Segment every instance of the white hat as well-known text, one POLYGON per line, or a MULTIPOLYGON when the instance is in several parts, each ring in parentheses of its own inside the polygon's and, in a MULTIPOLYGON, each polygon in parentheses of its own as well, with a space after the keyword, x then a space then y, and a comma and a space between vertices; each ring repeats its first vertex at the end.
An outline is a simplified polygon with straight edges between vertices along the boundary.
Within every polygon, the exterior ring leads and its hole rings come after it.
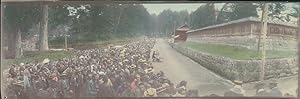
POLYGON ((105 75, 105 72, 101 71, 98 73, 101 75, 105 75))
POLYGON ((157 96, 156 89, 152 88, 148 88, 150 89, 147 89, 144 93, 145 96, 157 96))
POLYGON ((81 58, 81 59, 86 57, 83 56, 78 57, 81 58))
POLYGON ((24 64, 25 63, 20 63, 20 66, 23 66, 24 64))
POLYGON ((43 63, 49 63, 50 60, 47 58, 43 60, 43 63))

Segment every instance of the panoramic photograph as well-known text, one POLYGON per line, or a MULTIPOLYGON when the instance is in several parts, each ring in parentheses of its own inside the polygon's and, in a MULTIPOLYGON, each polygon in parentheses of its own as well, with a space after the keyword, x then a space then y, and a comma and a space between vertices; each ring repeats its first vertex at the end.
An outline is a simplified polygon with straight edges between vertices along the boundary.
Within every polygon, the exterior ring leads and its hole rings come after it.
POLYGON ((29 2, 1 2, 1 99, 57 99, 68 98, 72 99, 114 97, 219 97, 251 97, 298 98, 298 43, 300 6, 299 2, 198 2, 170 3, 132 2, 128 3, 120 2, 58 2, 51 3, 29 2))

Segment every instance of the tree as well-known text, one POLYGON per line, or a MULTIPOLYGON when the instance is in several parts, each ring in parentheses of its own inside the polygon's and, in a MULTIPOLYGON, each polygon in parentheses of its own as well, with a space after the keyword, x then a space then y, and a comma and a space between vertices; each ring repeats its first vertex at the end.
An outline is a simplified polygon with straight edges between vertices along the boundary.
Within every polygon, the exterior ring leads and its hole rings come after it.
POLYGON ((265 75, 264 71, 265 63, 265 59, 266 55, 265 55, 266 53, 265 46, 267 35, 267 30, 268 26, 267 28, 268 18, 268 5, 266 2, 264 5, 263 14, 262 18, 263 24, 261 28, 262 40, 262 64, 260 74, 261 72, 260 76, 260 80, 263 81, 264 79, 264 73, 265 75))
POLYGON ((192 12, 190 16, 191 16, 191 25, 193 29, 198 28, 200 28, 208 26, 215 24, 216 20, 215 10, 213 6, 213 4, 208 3, 204 5, 202 5, 193 12, 192 12))
POLYGON ((230 17, 231 11, 229 11, 230 9, 230 4, 232 3, 225 3, 220 10, 218 16, 216 20, 216 23, 223 23, 229 21, 230 21, 230 17))
POLYGON ((286 10, 286 5, 285 7, 284 3, 276 2, 274 3, 270 3, 268 9, 270 13, 267 15, 269 16, 271 20, 279 20, 285 22, 289 20, 287 17, 287 14, 282 13, 286 10))
MULTIPOLYGON (((298 18, 300 13, 300 7, 299 6, 297 7, 292 7, 293 11, 292 9, 293 12, 287 14, 287 17, 290 17, 298 18)), ((288 18, 288 19, 289 19, 290 18, 288 18)))
POLYGON ((40 30, 39 41, 39 50, 42 51, 47 51, 49 49, 48 46, 48 5, 42 5, 42 18, 40 26, 40 30))
POLYGON ((252 16, 254 17, 258 17, 258 15, 256 9, 259 6, 252 4, 254 3, 235 3, 231 5, 232 11, 230 18, 231 20, 235 20, 248 17, 252 16))
MULTIPOLYGON (((300 59, 300 12, 299 14, 300 10, 300 3, 296 4, 299 6, 297 7, 292 8, 297 11, 296 12, 296 13, 291 14, 295 16, 297 15, 298 16, 297 19, 298 19, 297 22, 298 27, 297 28, 297 32, 296 36, 297 34, 298 46, 298 66, 299 67, 297 68, 300 68, 300 63, 299 65, 300 59)), ((297 90, 298 90, 297 93, 297 97, 300 97, 300 90, 299 92, 300 88, 300 87, 298 87, 297 90)), ((300 69, 299 69, 298 69, 298 82, 300 81, 300 72, 299 74, 300 70, 300 69)), ((298 86, 300 85, 300 83, 298 83, 298 86)))
POLYGON ((8 40, 8 52, 6 53, 8 56, 8 58, 17 58, 22 56, 21 42, 22 38, 22 34, 26 33, 29 29, 31 27, 35 24, 37 24, 39 20, 35 20, 38 19, 40 16, 40 12, 41 12, 38 5, 31 5, 21 4, 23 5, 17 4, 6 4, 4 8, 4 23, 3 25, 7 26, 8 40))

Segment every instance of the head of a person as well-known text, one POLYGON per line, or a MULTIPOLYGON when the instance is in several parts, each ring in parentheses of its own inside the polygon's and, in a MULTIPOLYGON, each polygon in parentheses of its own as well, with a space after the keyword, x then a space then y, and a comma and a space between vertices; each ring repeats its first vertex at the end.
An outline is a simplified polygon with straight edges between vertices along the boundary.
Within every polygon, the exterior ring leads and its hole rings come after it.
POLYGON ((257 90, 265 88, 265 83, 259 82, 261 83, 258 83, 253 87, 257 90))
POLYGON ((270 88, 274 88, 277 87, 277 82, 271 82, 269 85, 270 88))
POLYGON ((139 87, 141 91, 145 91, 146 89, 144 84, 142 82, 141 84, 140 82, 139 87))
POLYGON ((187 81, 184 80, 180 82, 180 86, 185 86, 186 88, 187 84, 187 81))

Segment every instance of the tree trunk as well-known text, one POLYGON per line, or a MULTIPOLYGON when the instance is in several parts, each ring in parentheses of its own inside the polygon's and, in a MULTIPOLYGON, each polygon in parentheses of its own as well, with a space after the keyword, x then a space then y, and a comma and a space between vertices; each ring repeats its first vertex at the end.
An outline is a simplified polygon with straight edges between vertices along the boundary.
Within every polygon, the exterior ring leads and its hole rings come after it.
POLYGON ((262 29, 262 38, 261 36, 262 40, 262 62, 261 69, 260 73, 261 71, 260 77, 260 81, 264 81, 264 77, 265 73, 264 74, 265 69, 264 71, 265 67, 264 69, 265 65, 265 60, 266 54, 265 47, 267 35, 266 37, 267 33, 268 26, 267 28, 268 16, 268 4, 266 3, 264 4, 264 8, 263 12, 264 12, 262 17, 263 21, 263 25, 261 29, 262 29))
MULTIPOLYGON (((1 27, 2 31, 1 32, 1 36, 0 34, 1 38, 1 61, 5 56, 3 52, 5 46, 4 45, 5 43, 3 41, 3 34, 7 32, 4 30, 7 30, 2 27, 4 27, 2 23, 1 27)), ((1 5, 1 15, 4 16, 3 14, 4 14, 3 10, 4 12, 4 5, 5 4, 1 5)), ((1 16, 1 20, 3 20, 3 16, 2 18, 1 16)), ((3 21, 1 22, 5 23, 3 21)))
MULTIPOLYGON (((261 38, 262 32, 262 28, 261 29, 259 35, 258 34, 258 39, 257 52, 261 51, 260 50, 261 44, 261 38)), ((264 11, 262 11, 261 23, 261 27, 262 27, 264 26, 263 25, 263 19, 264 11)), ((264 10, 264 7, 263 8, 264 10)))
POLYGON ((15 40, 16 45, 15 50, 15 58, 17 58, 21 57, 23 53, 22 54, 23 50, 22 52, 22 46, 21 35, 21 31, 22 30, 18 29, 16 35, 16 42, 15 40))
POLYGON ((126 6, 127 5, 121 5, 119 11, 120 11, 118 17, 117 22, 114 29, 113 33, 115 34, 118 30, 118 29, 120 22, 123 12, 123 11, 126 6))
POLYGON ((215 18, 214 19, 214 24, 217 24, 218 13, 216 9, 215 8, 215 3, 213 3, 211 4, 214 14, 215 18))
POLYGON ((41 22, 40 26, 41 24, 40 31, 41 31, 39 37, 40 42, 39 46, 39 50, 42 51, 47 51, 49 49, 48 46, 48 5, 43 5, 42 8, 43 12, 42 10, 43 13, 41 22))
POLYGON ((19 28, 15 26, 14 27, 16 28, 11 28, 9 29, 7 42, 8 48, 6 54, 6 58, 12 59, 17 58, 21 56, 21 50, 20 52, 21 44, 21 33, 19 28))
POLYGON ((65 40, 64 38, 65 42, 64 40, 65 44, 64 45, 66 51, 68 49, 67 44, 67 34, 65 34, 64 36, 65 40))

